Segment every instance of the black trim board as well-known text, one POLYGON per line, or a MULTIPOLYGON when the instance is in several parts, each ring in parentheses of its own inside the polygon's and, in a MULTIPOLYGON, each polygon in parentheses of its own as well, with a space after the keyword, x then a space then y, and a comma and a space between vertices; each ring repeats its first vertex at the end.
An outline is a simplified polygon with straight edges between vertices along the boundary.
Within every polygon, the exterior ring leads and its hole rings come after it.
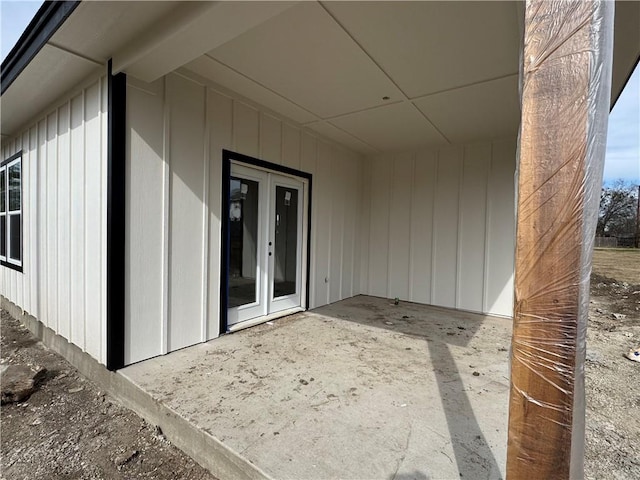
POLYGON ((19 157, 22 157, 23 153, 23 150, 20 150, 20 151, 12 155, 8 158, 0 162, 0 167, 1 167, 13 161, 14 160, 19 157))
POLYGON ((253 157, 237 153, 223 148, 222 176, 221 229, 221 253, 220 276, 220 334, 227 333, 228 307, 228 285, 230 237, 229 213, 230 207, 230 182, 231 160, 277 172, 291 175, 308 180, 307 239, 307 260, 306 265, 307 275, 305 288, 306 294, 305 310, 309 308, 310 281, 309 275, 311 263, 311 228, 312 220, 311 216, 312 194, 312 175, 308 173, 285 166, 258 159, 253 157))
POLYGON ((125 363, 125 219, 126 193, 126 75, 122 73, 112 76, 112 63, 109 59, 108 68, 108 112, 107 167, 107 244, 106 261, 107 265, 106 280, 107 336, 106 340, 107 358, 107 368, 112 371, 124 367, 125 363))
POLYGON ((80 1, 45 1, 27 27, 0 67, 0 94, 4 94, 9 87, 66 20, 80 3, 80 1))
MULTIPOLYGON (((16 265, 7 261, 0 261, 0 265, 13 270, 23 273, 24 265, 25 261, 24 256, 24 216, 21 212, 20 217, 20 259, 21 265, 16 265)), ((24 173, 23 164, 23 149, 8 158, 0 162, 0 167, 8 164, 20 157, 21 173, 20 183, 21 195, 21 211, 23 211, 24 199, 24 187, 23 189, 24 182, 23 171, 24 173)), ((6 256, 8 259, 9 244, 7 241, 6 246, 6 256)), ((6 208, 7 216, 7 226, 8 224, 8 218, 9 206, 7 202, 6 208)), ((6 174, 8 177, 8 170, 6 174)))

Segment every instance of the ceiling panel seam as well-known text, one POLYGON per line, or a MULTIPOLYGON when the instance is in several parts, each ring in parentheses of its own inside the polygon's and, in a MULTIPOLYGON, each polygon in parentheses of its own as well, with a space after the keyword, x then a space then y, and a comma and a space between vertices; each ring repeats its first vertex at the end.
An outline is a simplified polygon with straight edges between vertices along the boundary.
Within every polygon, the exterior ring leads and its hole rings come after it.
MULTIPOLYGON (((350 116, 356 114, 383 108, 404 103, 409 104, 410 100, 401 99, 403 100, 391 101, 382 105, 377 105, 366 107, 361 109, 326 117, 322 118, 322 120, 329 121, 341 118, 350 116)), ((305 124, 312 123, 314 122, 305 122, 305 124)))
POLYGON ((78 52, 62 46, 54 42, 50 41, 46 44, 61 51, 77 57, 90 62, 98 66, 104 66, 105 62, 91 58, 78 52))
MULTIPOLYGON (((245 97, 251 107, 256 108, 264 113, 291 125, 309 131, 313 136, 317 136, 344 145, 342 142, 327 136, 310 128, 313 124, 327 124, 333 127, 375 152, 380 152, 380 150, 372 145, 347 131, 321 118, 302 107, 299 107, 317 119, 306 123, 296 121, 283 114, 249 98, 245 97)), ((217 86, 214 80, 209 78, 203 77, 197 73, 188 70, 177 69, 174 73, 188 80, 197 82, 208 88, 212 88, 219 93, 233 99, 237 99, 238 92, 231 90, 227 90, 227 87, 219 86, 224 90, 221 91, 212 86, 210 82, 217 86), (225 90, 231 93, 225 93, 225 90)), ((235 72, 248 80, 278 96, 293 105, 299 106, 290 100, 238 71, 211 57, 207 54, 203 54, 213 61, 235 72)), ((345 147, 353 150, 353 148, 345 145, 345 147)), ((241 98, 237 100, 245 103, 241 98)))
POLYGON ((324 121, 324 120, 319 123, 323 123, 328 124, 347 135, 360 142, 371 149, 375 152, 380 153, 380 149, 377 148, 365 141, 361 139, 357 136, 352 133, 347 131, 340 127, 329 121, 324 121))
POLYGON ((437 132, 443 137, 448 144, 453 144, 450 140, 436 125, 425 113, 412 102, 411 103, 412 108, 418 112, 437 132))
POLYGON ((211 60, 241 76, 249 81, 262 88, 277 96, 283 100, 293 105, 307 113, 316 119, 315 121, 322 121, 323 119, 313 112, 295 102, 272 89, 228 65, 213 57, 209 53, 205 53, 204 56, 211 60))
POLYGON ((392 77, 382 67, 373 57, 355 38, 348 30, 329 10, 322 1, 318 1, 318 3, 330 17, 345 33, 354 43, 370 60, 380 71, 398 90, 404 98, 404 100, 410 100, 408 96, 404 91, 392 77))
POLYGON ((445 140, 447 143, 451 144, 451 142, 435 124, 428 117, 425 113, 420 110, 417 106, 412 103, 410 98, 398 84, 390 75, 356 39, 348 30, 329 10, 322 1, 317 2, 354 43, 373 63, 380 71, 398 90, 404 98, 402 99, 406 102, 409 102, 412 108, 418 112, 445 140))
POLYGON ((426 94, 421 95, 408 99, 412 102, 421 100, 425 98, 449 92, 489 83, 496 81, 518 76, 520 74, 517 72, 500 76, 478 81, 463 85, 440 90, 426 94))

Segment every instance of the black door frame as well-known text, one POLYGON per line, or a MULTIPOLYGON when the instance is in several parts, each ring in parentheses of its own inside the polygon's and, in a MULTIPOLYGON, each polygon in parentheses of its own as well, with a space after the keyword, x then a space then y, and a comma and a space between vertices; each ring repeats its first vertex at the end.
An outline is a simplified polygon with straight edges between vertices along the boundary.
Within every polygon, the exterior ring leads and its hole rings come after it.
POLYGON ((221 217, 221 251, 220 274, 220 334, 228 333, 228 305, 229 283, 230 247, 230 221, 229 217, 230 205, 230 191, 231 161, 233 161, 283 174, 291 175, 308 181, 307 232, 307 256, 306 269, 305 300, 304 308, 309 309, 310 280, 311 250, 312 174, 295 169, 224 149, 222 153, 222 188, 221 217))

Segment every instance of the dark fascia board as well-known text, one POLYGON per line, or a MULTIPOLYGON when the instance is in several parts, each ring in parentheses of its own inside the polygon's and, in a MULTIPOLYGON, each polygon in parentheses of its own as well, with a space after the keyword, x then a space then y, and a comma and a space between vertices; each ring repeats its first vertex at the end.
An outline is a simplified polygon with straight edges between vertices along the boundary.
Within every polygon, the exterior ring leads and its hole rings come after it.
POLYGON ((0 95, 4 93, 47 42, 71 14, 80 3, 80 1, 45 1, 37 12, 15 45, 2 63, 0 79, 0 95))

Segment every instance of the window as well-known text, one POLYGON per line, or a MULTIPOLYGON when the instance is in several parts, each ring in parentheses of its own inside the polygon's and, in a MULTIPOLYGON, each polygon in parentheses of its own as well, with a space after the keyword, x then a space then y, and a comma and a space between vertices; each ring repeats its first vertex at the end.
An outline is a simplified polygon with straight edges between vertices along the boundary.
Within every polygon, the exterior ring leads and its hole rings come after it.
POLYGON ((0 163, 0 264, 17 270, 22 271, 22 173, 21 168, 22 152, 21 152, 0 163))

